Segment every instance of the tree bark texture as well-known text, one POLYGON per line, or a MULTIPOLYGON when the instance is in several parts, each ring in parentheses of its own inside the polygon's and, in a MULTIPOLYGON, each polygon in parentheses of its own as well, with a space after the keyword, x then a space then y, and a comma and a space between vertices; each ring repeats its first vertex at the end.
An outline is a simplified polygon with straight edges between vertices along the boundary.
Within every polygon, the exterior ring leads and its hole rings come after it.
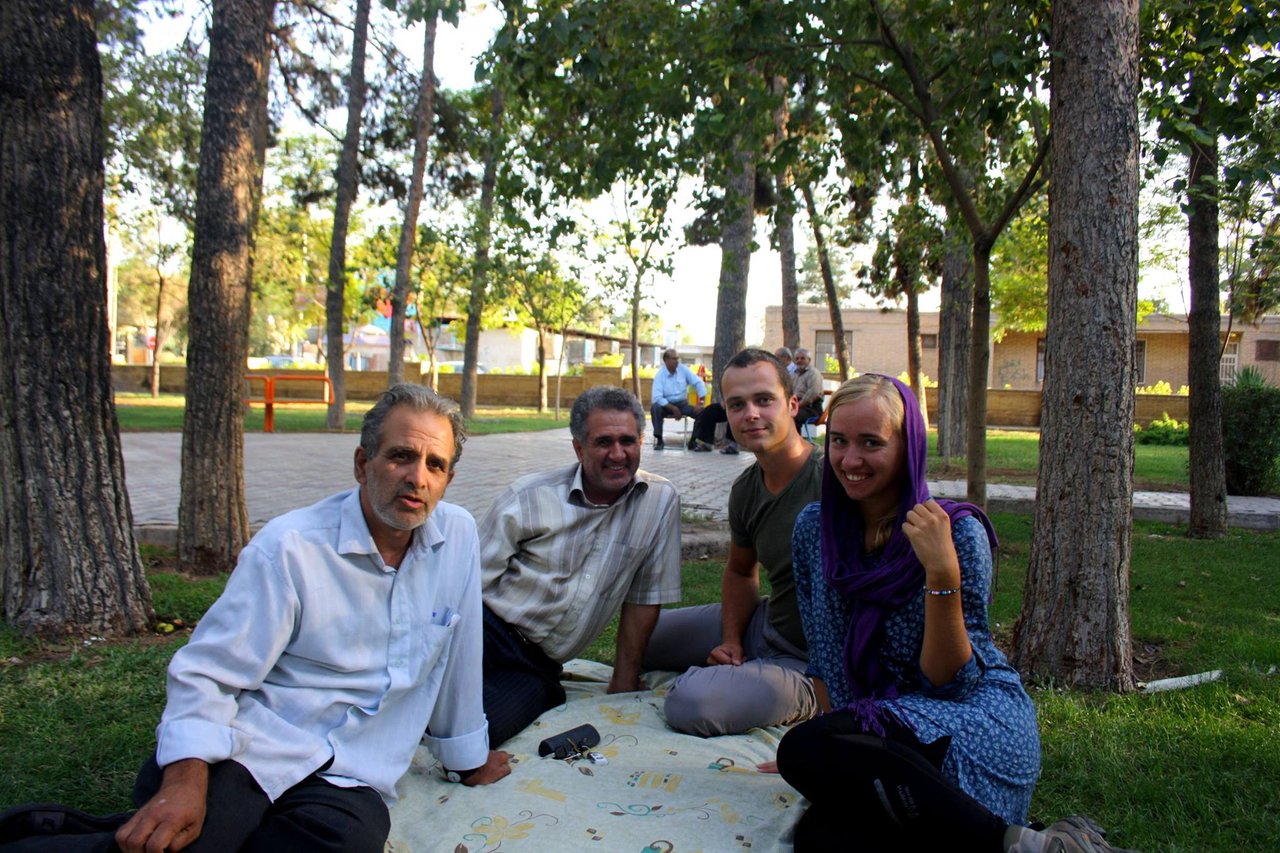
MULTIPOLYGON (((713 360, 714 376, 719 380, 727 362, 745 347, 745 322, 747 290, 754 229, 754 197, 756 168, 752 155, 739 143, 734 158, 735 168, 728 177, 725 195, 725 205, 721 236, 722 257, 719 278, 713 360)), ((717 402, 721 399, 718 381, 713 393, 717 402)))
POLYGON ((1054 680, 1057 685, 1132 690, 1133 677, 1128 606, 1132 500, 1134 377, 1137 276, 1138 144, 1138 1, 1099 3, 1088 0, 1056 0, 1052 10, 1052 66, 1053 180, 1050 188, 1049 293, 1039 472, 1030 559, 1021 615, 1014 630, 1014 663, 1027 678, 1054 680))
POLYGON ((1189 273, 1190 291, 1188 376, 1189 382, 1189 453, 1190 517, 1188 533, 1193 538, 1218 538, 1226 533, 1227 514, 1225 460, 1222 426, 1222 394, 1219 368, 1221 349, 1219 263, 1219 210, 1216 181, 1218 148, 1216 137, 1210 144, 1192 144, 1190 157, 1188 230, 1189 234, 1189 273))
POLYGON ((939 455, 947 468, 951 457, 965 455, 966 415, 970 347, 970 321, 972 306, 971 254, 966 236, 961 229, 952 227, 948 233, 942 268, 941 301, 938 343, 938 410, 935 414, 938 436, 939 455))
POLYGON ((924 380, 923 360, 920 327, 919 297, 915 286, 908 286, 905 293, 907 302, 907 337, 908 365, 910 384, 917 398, 923 420, 927 426, 929 419, 926 391, 924 380))
POLYGON ((985 234, 975 237, 973 248, 973 280, 967 410, 966 471, 968 501, 982 507, 986 506, 986 433, 987 389, 990 358, 991 297, 990 288, 990 255, 994 239, 985 234))
MULTIPOLYGON (((775 212, 775 239, 780 258, 782 301, 782 319, 783 345, 792 351, 801 346, 798 304, 798 289, 794 232, 795 198, 787 170, 782 168, 776 176, 775 185, 777 200, 775 212)), ((775 76, 770 81, 772 93, 780 98, 780 104, 773 112, 775 148, 787 139, 789 111, 786 78, 775 76)))
MULTIPOLYGON (((435 82, 434 67, 434 51, 437 28, 438 14, 428 14, 425 26, 423 67, 415 113, 415 144, 409 189, 397 253, 396 277, 392 300, 388 378, 389 387, 402 382, 404 377, 403 363, 405 347, 404 330, 412 264, 416 241, 418 220, 423 194, 423 185, 429 142, 433 131, 435 82)), ((368 0, 362 0, 366 8, 366 23, 368 0)))
MULTIPOLYGON (((850 360, 846 345, 842 313, 838 294, 836 289, 828 252, 812 189, 809 185, 805 184, 802 189, 815 243, 815 247, 828 304, 829 312, 833 330, 833 341, 837 356, 841 383, 850 377, 850 360)), ((817 366, 821 372, 824 366, 817 366)))
MULTIPOLYGON (((333 385, 333 396, 327 412, 327 428, 341 430, 345 424, 345 352, 342 344, 345 313, 346 248, 351 208, 358 194, 358 164, 363 110, 366 97, 365 62, 371 0, 356 0, 351 63, 348 80, 347 117, 345 132, 336 175, 336 194, 326 293, 327 373, 333 385)), ((392 350, 395 345, 393 326, 392 350)))
POLYGON ((481 197, 475 225, 475 254, 469 298, 464 347, 464 369, 461 383, 460 406, 464 417, 471 418, 475 415, 478 351, 481 322, 490 275, 490 251, 492 236, 492 220, 496 182, 497 159, 500 151, 501 128, 505 107, 503 92, 495 86, 491 92, 491 115, 492 123, 490 148, 486 156, 481 185, 481 197))
POLYGON ((261 186, 261 154, 266 132, 269 36, 274 0, 218 0, 213 6, 189 298, 190 315, 201 319, 191 326, 187 369, 198 381, 188 383, 183 435, 178 542, 179 561, 185 569, 202 575, 229 570, 249 536, 243 472, 243 375, 245 371, 253 260, 253 232, 261 186))
POLYGON ((130 634, 146 630, 151 620, 151 597, 133 535, 111 387, 103 206, 102 84, 92 3, 87 0, 54 3, 8 0, 0 5, 0 177, 0 468, 0 572, 3 621, 31 635, 130 634))

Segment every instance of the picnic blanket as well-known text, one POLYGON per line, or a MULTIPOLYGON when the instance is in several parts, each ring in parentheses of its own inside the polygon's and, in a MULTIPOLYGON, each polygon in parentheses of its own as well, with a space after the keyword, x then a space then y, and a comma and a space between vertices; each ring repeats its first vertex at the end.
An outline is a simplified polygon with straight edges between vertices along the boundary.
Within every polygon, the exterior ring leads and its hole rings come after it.
POLYGON ((439 762, 423 747, 399 785, 401 798, 392 810, 387 853, 492 853, 496 851, 593 851, 597 853, 729 853, 791 850, 792 827, 802 811, 804 800, 778 776, 757 773, 756 763, 773 759, 784 728, 753 729, 743 735, 703 738, 681 734, 667 727, 661 712, 663 698, 676 673, 646 673, 649 691, 610 695, 605 692, 612 669, 596 662, 575 660, 565 666, 566 703, 543 714, 533 725, 501 747, 513 755, 512 775, 494 785, 471 788, 443 781, 439 762), (536 747, 543 739, 586 723, 594 725, 602 738, 595 750, 607 756, 607 765, 539 758, 536 747))

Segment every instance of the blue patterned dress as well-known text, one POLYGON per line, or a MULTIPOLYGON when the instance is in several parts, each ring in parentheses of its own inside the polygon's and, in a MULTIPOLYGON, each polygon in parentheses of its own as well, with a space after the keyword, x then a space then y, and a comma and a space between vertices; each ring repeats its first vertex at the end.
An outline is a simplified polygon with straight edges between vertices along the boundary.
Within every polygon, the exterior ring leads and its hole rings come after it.
MULTIPOLYGON (((966 516, 953 525, 953 538, 961 570, 961 590, 965 624, 974 655, 949 684, 933 686, 919 669, 919 658, 924 632, 924 592, 887 617, 880 663, 894 674, 900 696, 887 704, 894 716, 914 730, 920 743, 929 744, 947 735, 952 738, 942 769, 943 775, 1008 823, 1024 824, 1041 763, 1035 709, 1016 672, 992 641, 986 614, 993 562, 986 534, 979 520, 966 516)), ((798 601, 809 650, 808 674, 825 682, 833 709, 846 706, 852 698, 843 663, 843 645, 852 612, 846 600, 826 584, 823 578, 818 503, 811 503, 799 514, 793 536, 793 564, 798 601)))

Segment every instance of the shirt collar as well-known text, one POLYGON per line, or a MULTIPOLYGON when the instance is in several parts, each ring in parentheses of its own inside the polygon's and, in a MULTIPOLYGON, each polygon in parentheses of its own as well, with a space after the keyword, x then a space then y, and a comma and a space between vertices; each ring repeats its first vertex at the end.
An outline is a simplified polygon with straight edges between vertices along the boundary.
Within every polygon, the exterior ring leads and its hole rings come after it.
MULTIPOLYGON (((381 557, 363 514, 360 498, 361 487, 357 486, 347 494, 341 505, 338 535, 338 552, 344 554, 377 555, 380 564, 381 557)), ((403 565, 421 549, 433 548, 444 541, 443 534, 432 513, 420 527, 415 530, 403 565)), ((384 566, 384 570, 391 571, 391 567, 384 566)))
POLYGON ((624 502, 634 490, 639 489, 643 491, 647 490, 647 483, 641 477, 642 471, 639 469, 619 498, 610 504, 597 504, 589 500, 585 494, 582 478, 582 464, 578 463, 568 491, 567 499, 569 503, 582 507, 598 509, 616 506, 624 502))

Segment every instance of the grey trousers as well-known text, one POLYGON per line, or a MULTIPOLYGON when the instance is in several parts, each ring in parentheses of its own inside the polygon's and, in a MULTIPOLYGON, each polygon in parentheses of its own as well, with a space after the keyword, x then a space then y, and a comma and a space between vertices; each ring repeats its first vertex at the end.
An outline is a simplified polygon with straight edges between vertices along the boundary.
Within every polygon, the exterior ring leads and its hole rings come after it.
POLYGON ((755 727, 794 724, 814 717, 819 707, 811 680, 805 676, 808 655, 787 641, 767 621, 767 598, 757 607, 743 636, 744 662, 740 665, 706 665, 708 654, 722 641, 721 604, 663 610, 648 644, 643 668, 684 671, 671 686, 665 700, 664 713, 669 725, 676 730, 702 736, 740 733, 755 727))

